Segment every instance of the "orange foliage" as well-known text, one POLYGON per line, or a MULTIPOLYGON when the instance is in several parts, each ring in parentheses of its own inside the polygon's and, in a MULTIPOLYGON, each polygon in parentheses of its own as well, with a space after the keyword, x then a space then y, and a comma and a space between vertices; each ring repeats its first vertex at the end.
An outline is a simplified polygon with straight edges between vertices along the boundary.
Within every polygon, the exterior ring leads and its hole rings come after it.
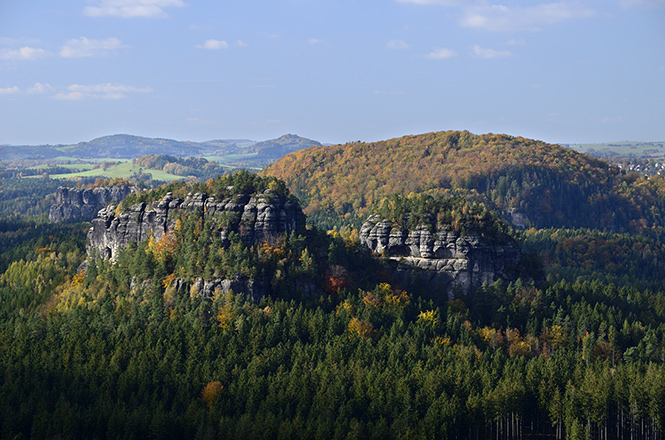
POLYGON ((81 271, 74 275, 71 282, 71 286, 76 286, 83 285, 85 281, 86 277, 86 271, 81 271))
POLYGON ((327 271, 324 280, 324 290, 329 293, 333 294, 337 293, 340 289, 351 287, 351 282, 347 270, 343 267, 338 265, 334 265, 327 271))
POLYGON ((360 320, 354 317, 352 317, 348 325, 349 336, 355 335, 359 336, 363 338, 369 338, 373 337, 376 333, 376 331, 372 325, 372 324, 365 321, 360 320))
POLYGON ((206 384, 201 393, 202 400, 205 402, 207 408, 212 407, 220 399, 224 386, 218 381, 211 381, 206 384))
POLYGON ((151 250, 156 260, 164 261, 174 254, 178 245, 178 239, 175 233, 169 230, 156 240, 151 236, 148 243, 148 250, 151 250))

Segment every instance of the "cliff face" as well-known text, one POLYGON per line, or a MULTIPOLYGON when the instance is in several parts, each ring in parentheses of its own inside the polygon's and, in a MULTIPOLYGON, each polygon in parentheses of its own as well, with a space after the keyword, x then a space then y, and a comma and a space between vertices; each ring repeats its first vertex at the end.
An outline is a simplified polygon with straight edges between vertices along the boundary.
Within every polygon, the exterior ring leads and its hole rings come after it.
POLYGON ((151 204, 141 203, 132 206, 128 212, 116 213, 116 206, 111 205, 100 211, 98 217, 93 220, 87 238, 87 255, 95 254, 103 258, 115 259, 119 251, 130 243, 145 240, 152 234, 156 240, 173 227, 181 214, 198 213, 215 221, 210 223, 217 225, 215 231, 224 241, 229 231, 236 231, 245 242, 250 243, 260 242, 274 236, 291 232, 304 233, 305 227, 305 217, 300 207, 286 198, 268 189, 261 193, 252 195, 241 194, 222 200, 217 200, 202 193, 190 194, 185 200, 174 198, 170 192, 161 200, 151 204))
POLYGON ((403 282, 417 283, 431 292, 439 292, 452 300, 456 292, 472 294, 484 283, 491 283, 500 279, 511 279, 511 271, 518 265, 521 255, 519 245, 510 236, 502 236, 490 241, 477 234, 462 235, 458 233, 446 231, 430 231, 426 226, 422 225, 411 231, 395 227, 391 223, 376 216, 370 216, 362 227, 360 234, 361 243, 368 247, 374 252, 388 256, 398 279, 403 282))
POLYGON ((90 189, 86 189, 63 187, 59 187, 56 192, 56 204, 50 208, 49 219, 52 222, 83 221, 92 220, 100 209, 110 202, 118 203, 123 200, 131 193, 138 191, 138 188, 126 186, 116 186, 112 187, 101 187, 90 189))

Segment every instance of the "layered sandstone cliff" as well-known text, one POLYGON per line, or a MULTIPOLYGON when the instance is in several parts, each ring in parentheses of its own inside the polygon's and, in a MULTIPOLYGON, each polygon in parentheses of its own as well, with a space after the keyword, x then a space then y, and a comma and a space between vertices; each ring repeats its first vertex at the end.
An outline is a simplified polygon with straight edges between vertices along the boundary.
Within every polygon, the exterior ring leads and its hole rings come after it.
POLYGON ((111 202, 118 203, 125 199, 130 193, 138 191, 139 188, 128 186, 99 187, 91 189, 72 188, 63 186, 58 188, 56 192, 56 204, 50 208, 49 215, 49 221, 54 222, 83 221, 93 220, 99 210, 111 202))
POLYGON ((510 279, 521 258, 521 252, 517 242, 506 234, 486 238, 480 233, 463 233, 443 230, 434 230, 422 224, 411 231, 375 216, 370 216, 361 228, 360 237, 361 243, 377 253, 389 258, 390 264, 394 267, 398 279, 403 282, 416 283, 434 294, 441 294, 452 300, 457 293, 472 294, 485 283, 489 284, 500 279, 510 279))
POLYGON ((214 221, 209 223, 215 225, 215 232, 224 240, 230 231, 236 231, 246 243, 256 243, 281 234, 295 233, 305 233, 305 217, 300 207, 287 198, 268 189, 258 194, 237 194, 221 200, 203 193, 190 194, 184 199, 174 198, 170 192, 160 200, 151 204, 141 203, 131 206, 127 212, 119 212, 113 204, 99 211, 98 217, 93 220, 87 238, 87 255, 96 255, 103 258, 115 259, 119 251, 130 243, 142 241, 153 235, 156 240, 173 227, 180 215, 197 213, 214 221))

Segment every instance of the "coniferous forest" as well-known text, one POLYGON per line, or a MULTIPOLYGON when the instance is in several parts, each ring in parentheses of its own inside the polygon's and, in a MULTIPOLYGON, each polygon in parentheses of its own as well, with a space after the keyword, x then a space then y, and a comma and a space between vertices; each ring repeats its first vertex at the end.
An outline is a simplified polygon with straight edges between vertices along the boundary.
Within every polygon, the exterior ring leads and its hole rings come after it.
POLYGON ((125 246, 114 261, 86 254, 86 233, 91 223, 48 224, 43 206, 27 204, 36 181, 21 178, 1 183, 13 192, 3 197, 0 224, 0 438, 28 438, 357 439, 661 439, 665 430, 665 248, 660 176, 644 177, 626 174, 598 159, 520 138, 498 137, 473 138, 464 132, 426 135, 420 144, 411 138, 368 147, 385 170, 401 144, 407 144, 424 170, 409 183, 406 172, 381 175, 368 161, 354 155, 359 146, 317 147, 288 155, 260 175, 242 171, 201 182, 177 183, 133 195, 117 206, 117 212, 130 212, 132 204, 158 201, 168 193, 178 196, 202 192, 225 198, 234 191, 252 193, 266 190, 302 203, 308 218, 307 230, 250 243, 233 230, 220 238, 207 216, 183 213, 169 233, 125 246), (398 280, 384 263, 385 256, 373 254, 358 239, 359 219, 372 213, 412 227, 433 218, 438 226, 462 233, 508 234, 519 243, 523 255, 514 276, 450 298, 398 280), (257 301, 242 291, 202 293, 196 279, 248 279, 267 287, 268 294, 257 301), (510 225, 504 213, 518 208, 530 219, 525 226, 510 225), (304 164, 289 176, 270 177, 271 170, 304 164), (359 163, 375 178, 365 183, 353 168, 359 163), (344 187, 355 196, 346 203, 340 198, 344 187), (326 160, 326 148, 345 159, 326 160), (12 197, 22 202, 10 211, 12 197))

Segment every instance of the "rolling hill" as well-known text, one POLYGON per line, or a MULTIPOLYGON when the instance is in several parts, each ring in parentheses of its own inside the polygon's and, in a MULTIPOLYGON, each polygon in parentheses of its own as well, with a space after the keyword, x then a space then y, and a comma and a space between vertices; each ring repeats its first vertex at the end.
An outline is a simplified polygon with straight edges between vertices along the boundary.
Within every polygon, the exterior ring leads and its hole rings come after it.
POLYGON ((0 161, 14 161, 27 160, 48 162, 60 158, 79 159, 83 160, 94 159, 129 159, 150 154, 163 154, 181 157, 208 157, 223 161, 233 161, 254 166, 263 166, 286 154, 308 147, 322 145, 318 142, 291 134, 275 139, 258 142, 245 139, 219 139, 202 142, 180 141, 171 139, 153 138, 124 134, 114 134, 71 145, 0 146, 0 161))
POLYGON ((519 227, 581 227, 634 232, 665 224, 664 184, 661 178, 646 179, 634 174, 628 174, 602 160, 559 146, 539 141, 499 134, 476 135, 466 131, 447 131, 408 136, 372 143, 348 143, 343 145, 319 146, 291 153, 264 169, 263 174, 282 178, 303 203, 310 220, 327 227, 350 225, 358 226, 366 216, 382 199, 398 194, 462 195, 484 203, 497 210, 519 227))

